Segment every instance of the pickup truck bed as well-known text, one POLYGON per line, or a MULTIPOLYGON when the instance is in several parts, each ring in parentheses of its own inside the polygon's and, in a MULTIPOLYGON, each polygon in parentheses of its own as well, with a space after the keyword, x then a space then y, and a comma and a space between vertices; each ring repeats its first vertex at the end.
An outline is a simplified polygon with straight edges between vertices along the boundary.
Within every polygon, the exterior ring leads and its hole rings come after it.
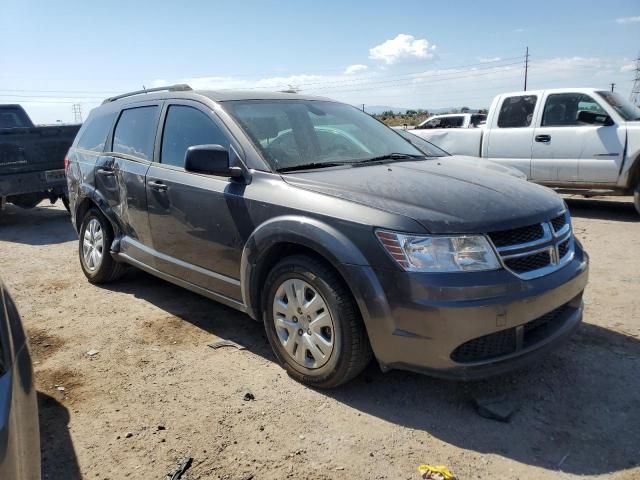
POLYGON ((64 158, 81 125, 57 126, 34 126, 22 108, 15 105, 0 105, 0 201, 5 201, 27 208, 32 207, 47 197, 52 201, 66 197, 66 182, 64 172, 64 158))

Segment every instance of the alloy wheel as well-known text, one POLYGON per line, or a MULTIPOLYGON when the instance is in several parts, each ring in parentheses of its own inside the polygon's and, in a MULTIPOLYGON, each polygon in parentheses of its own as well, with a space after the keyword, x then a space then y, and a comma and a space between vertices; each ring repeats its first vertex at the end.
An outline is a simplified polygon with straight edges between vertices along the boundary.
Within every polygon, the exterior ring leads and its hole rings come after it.
POLYGON ((284 281, 277 289, 273 303, 273 319, 278 338, 285 351, 294 362, 308 369, 320 368, 328 362, 334 349, 335 339, 335 329, 333 319, 325 301, 317 290, 302 279, 291 278, 284 281))

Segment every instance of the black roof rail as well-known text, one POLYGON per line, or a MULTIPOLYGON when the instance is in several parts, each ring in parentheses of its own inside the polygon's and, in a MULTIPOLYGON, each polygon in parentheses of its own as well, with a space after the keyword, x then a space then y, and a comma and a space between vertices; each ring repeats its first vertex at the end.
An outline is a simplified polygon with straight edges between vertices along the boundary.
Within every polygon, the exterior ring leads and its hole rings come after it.
POLYGON ((191 91, 192 89, 189 85, 185 84, 176 84, 174 85, 140 90, 127 93, 107 98, 101 103, 104 104, 113 102, 122 98, 137 95, 150 93, 162 91, 191 91))

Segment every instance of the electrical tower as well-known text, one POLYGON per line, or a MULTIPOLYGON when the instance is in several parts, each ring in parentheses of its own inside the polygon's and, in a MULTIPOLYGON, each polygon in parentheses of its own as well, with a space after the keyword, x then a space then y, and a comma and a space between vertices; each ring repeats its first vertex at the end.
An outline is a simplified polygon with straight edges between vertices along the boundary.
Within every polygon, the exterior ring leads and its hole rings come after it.
POLYGON ((630 100, 634 105, 640 106, 640 54, 636 60, 636 66, 634 71, 635 73, 635 78, 633 87, 631 91, 630 100))
POLYGON ((72 109, 74 116, 74 122, 77 123, 81 123, 83 122, 82 115, 82 109, 81 104, 74 104, 72 105, 72 109))

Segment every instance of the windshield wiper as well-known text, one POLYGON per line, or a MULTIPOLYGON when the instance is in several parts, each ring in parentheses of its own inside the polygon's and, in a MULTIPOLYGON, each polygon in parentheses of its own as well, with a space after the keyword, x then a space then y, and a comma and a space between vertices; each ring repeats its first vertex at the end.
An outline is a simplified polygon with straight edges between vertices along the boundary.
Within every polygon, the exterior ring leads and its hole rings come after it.
POLYGON ((324 168, 347 165, 356 166, 360 164, 365 164, 388 160, 402 160, 420 158, 425 158, 425 155, 416 155, 397 153, 390 153, 392 154, 387 154, 359 160, 345 161, 319 162, 314 162, 284 167, 277 169, 277 172, 286 172, 324 168))
POLYGON ((302 164, 284 167, 280 168, 275 171, 280 172, 288 172, 302 170, 307 170, 321 168, 325 168, 344 165, 348 165, 353 162, 312 162, 310 163, 302 164))
POLYGON ((356 165, 359 164, 373 163, 374 162, 388 160, 404 160, 409 159, 424 158, 424 155, 417 155, 397 153, 390 153, 356 161, 350 162, 356 165))

